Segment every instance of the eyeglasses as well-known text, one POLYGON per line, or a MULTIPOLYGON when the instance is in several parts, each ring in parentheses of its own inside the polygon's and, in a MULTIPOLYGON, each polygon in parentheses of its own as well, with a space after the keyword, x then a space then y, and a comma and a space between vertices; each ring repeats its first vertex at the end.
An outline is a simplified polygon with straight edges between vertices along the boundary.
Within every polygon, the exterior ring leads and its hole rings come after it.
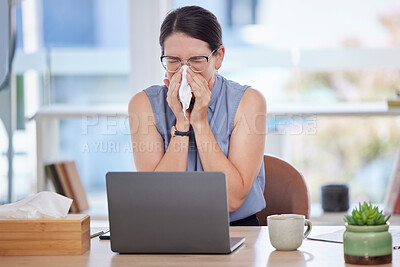
MULTIPOLYGON (((206 69, 209 59, 213 53, 219 49, 215 49, 207 56, 197 56, 189 58, 186 62, 186 63, 190 69, 194 72, 198 73, 202 72, 206 69)), ((178 72, 183 65, 183 61, 178 57, 168 56, 161 56, 160 58, 163 66, 166 71, 171 73, 175 73, 178 72)))

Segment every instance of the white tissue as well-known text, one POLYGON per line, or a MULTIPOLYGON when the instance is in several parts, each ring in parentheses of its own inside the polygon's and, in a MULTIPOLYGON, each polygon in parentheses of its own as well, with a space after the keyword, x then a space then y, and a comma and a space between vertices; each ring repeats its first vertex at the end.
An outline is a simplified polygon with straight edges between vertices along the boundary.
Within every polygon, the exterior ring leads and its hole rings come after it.
POLYGON ((183 69, 182 76, 181 84, 179 90, 179 98, 182 104, 184 116, 186 120, 187 119, 185 110, 186 111, 189 108, 192 96, 192 93, 191 88, 188 82, 187 81, 187 76, 186 78, 188 65, 183 65, 182 68, 183 69))
POLYGON ((69 210, 72 203, 72 199, 63 196, 53 192, 43 191, 14 203, 0 205, 0 218, 56 218, 65 217, 68 213, 69 210))

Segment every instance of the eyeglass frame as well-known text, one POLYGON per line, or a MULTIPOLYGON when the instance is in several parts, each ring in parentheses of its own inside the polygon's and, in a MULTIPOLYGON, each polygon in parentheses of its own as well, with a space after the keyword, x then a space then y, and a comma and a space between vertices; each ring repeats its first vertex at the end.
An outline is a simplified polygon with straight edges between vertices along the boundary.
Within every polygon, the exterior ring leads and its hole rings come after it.
MULTIPOLYGON (((171 73, 176 73, 182 68, 183 64, 183 62, 181 58, 172 56, 168 56, 162 55, 164 56, 160 56, 160 60, 164 69, 168 72, 171 73), (164 67, 163 60, 165 58, 179 59, 180 63, 180 67, 175 71, 169 71, 165 65, 164 67)), ((193 72, 200 73, 204 71, 205 71, 205 69, 201 71, 194 70, 188 62, 190 60, 194 58, 198 58, 201 57, 206 59, 208 65, 209 59, 219 48, 215 48, 208 56, 196 56, 190 57, 187 61, 186 59, 186 63, 188 66, 193 72)))

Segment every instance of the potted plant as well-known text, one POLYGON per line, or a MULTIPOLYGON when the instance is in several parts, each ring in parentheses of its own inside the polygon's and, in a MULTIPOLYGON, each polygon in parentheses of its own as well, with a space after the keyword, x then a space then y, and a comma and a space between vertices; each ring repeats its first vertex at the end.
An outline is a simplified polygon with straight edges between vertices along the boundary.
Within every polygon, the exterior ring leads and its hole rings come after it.
POLYGON ((346 229, 343 238, 345 262, 351 264, 362 264, 366 265, 390 263, 392 260, 392 235, 388 232, 390 215, 386 217, 383 213, 377 206, 372 206, 372 204, 364 202, 363 204, 359 203, 358 208, 354 208, 351 215, 345 215, 346 229))

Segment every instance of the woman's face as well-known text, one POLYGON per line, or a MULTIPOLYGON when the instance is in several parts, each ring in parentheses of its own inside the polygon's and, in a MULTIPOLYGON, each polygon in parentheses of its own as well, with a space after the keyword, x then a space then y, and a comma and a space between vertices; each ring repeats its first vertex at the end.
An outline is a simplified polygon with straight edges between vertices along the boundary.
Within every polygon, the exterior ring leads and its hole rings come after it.
MULTIPOLYGON (((164 44, 164 51, 163 55, 168 56, 179 57, 182 61, 186 62, 189 58, 197 56, 208 56, 212 52, 209 47, 207 43, 203 41, 189 36, 183 33, 173 33, 165 39, 164 44)), ((214 77, 216 72, 221 66, 223 59, 225 51, 223 45, 209 58, 207 67, 204 71, 200 73, 206 80, 208 82, 214 77)), ((167 77, 170 81, 174 73, 167 72, 167 77)))

